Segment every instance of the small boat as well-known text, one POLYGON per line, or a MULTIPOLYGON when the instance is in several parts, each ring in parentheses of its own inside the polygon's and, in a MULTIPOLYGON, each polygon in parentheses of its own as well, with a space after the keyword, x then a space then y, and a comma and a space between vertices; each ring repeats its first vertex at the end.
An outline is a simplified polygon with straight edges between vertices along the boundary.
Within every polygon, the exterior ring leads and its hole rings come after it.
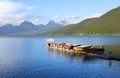
POLYGON ((56 44, 57 48, 63 48, 65 44, 66 43, 58 43, 60 44, 56 44))
POLYGON ((52 43, 50 42, 55 42, 55 39, 51 38, 47 38, 49 39, 46 39, 46 42, 52 43))
POLYGON ((88 48, 84 48, 83 51, 88 52, 94 52, 92 53, 100 52, 104 52, 106 50, 102 47, 98 48, 94 47, 90 47, 88 48))
POLYGON ((87 45, 83 46, 76 46, 72 49, 75 51, 83 51, 85 49, 83 48, 88 48, 92 46, 90 45, 87 45))
POLYGON ((68 50, 73 49, 73 45, 69 44, 66 44, 62 47, 65 49, 70 49, 68 50))
POLYGON ((56 43, 48 43, 48 46, 52 48, 55 48, 56 47, 56 43))

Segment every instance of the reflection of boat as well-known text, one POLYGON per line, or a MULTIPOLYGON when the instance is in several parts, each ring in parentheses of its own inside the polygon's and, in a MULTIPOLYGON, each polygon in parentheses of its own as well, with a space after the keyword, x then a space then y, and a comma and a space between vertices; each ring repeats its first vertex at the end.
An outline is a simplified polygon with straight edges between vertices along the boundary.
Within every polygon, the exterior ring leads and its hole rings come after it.
POLYGON ((60 51, 59 49, 51 48, 49 48, 49 52, 56 55, 56 54, 62 56, 64 56, 69 59, 73 60, 73 59, 77 60, 82 59, 84 63, 86 61, 91 61, 95 59, 95 56, 91 55, 87 53, 80 53, 68 52, 65 50, 60 51))

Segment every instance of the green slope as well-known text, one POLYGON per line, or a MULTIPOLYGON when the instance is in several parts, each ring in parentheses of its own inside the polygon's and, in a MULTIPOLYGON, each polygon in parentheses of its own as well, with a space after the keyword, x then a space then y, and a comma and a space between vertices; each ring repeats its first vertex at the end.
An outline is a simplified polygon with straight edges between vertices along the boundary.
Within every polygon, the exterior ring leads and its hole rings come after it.
POLYGON ((73 24, 73 25, 66 26, 63 28, 62 29, 50 32, 45 33, 43 34, 47 34, 49 33, 49 35, 120 35, 120 7, 118 7, 108 12, 102 16, 98 18, 93 18, 87 19, 77 24, 73 24))

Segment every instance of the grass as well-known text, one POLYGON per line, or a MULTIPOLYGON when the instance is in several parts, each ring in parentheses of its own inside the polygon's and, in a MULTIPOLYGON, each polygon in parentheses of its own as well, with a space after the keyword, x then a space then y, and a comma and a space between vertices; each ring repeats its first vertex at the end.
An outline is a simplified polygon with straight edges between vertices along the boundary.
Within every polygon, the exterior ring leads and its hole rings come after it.
POLYGON ((113 46, 104 46, 106 52, 111 52, 115 54, 120 54, 120 45, 114 45, 116 46, 111 45, 113 46))

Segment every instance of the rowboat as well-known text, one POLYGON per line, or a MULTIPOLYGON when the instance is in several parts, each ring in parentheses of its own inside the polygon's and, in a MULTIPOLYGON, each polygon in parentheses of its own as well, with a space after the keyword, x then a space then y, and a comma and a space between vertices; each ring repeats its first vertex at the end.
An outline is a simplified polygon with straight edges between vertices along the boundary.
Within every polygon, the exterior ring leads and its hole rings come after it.
POLYGON ((94 47, 90 47, 88 48, 84 48, 83 51, 88 52, 95 52, 93 53, 100 52, 104 52, 106 50, 102 47, 98 48, 94 47))
POLYGON ((92 46, 90 45, 87 45, 83 46, 77 46, 73 48, 75 52, 76 51, 82 51, 86 48, 90 48, 92 46))

